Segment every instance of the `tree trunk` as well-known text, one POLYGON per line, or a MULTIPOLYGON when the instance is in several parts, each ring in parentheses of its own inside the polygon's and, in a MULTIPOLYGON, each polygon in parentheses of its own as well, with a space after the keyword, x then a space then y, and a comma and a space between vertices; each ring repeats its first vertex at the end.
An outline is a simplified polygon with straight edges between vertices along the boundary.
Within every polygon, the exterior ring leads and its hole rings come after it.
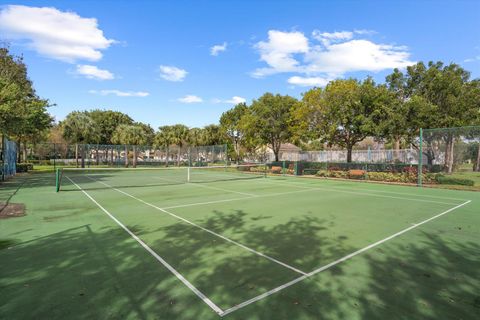
POLYGON ((85 149, 85 145, 82 145, 81 152, 81 168, 85 168, 85 155, 86 157, 85 149))
POLYGON ((166 167, 169 167, 169 148, 170 147, 166 146, 166 167))
POLYGON ((452 136, 452 139, 450 143, 450 149, 449 166, 449 173, 452 173, 454 169, 455 157, 454 150, 454 146, 455 142, 452 136))
POLYGON ((79 149, 78 151, 79 147, 77 142, 75 145, 75 155, 76 165, 77 169, 79 165, 78 158, 79 160, 79 149))
POLYGON ((27 145, 25 140, 23 143, 23 162, 27 162, 27 145))
POLYGON ((128 155, 128 148, 126 144, 125 147, 125 167, 127 168, 129 166, 128 155))
POLYGON ((95 152, 96 154, 96 164, 98 167, 99 163, 99 148, 97 144, 96 146, 95 152))
POLYGON ((281 143, 275 143, 273 140, 272 143, 272 150, 274 153, 276 163, 277 162, 279 161, 279 153, 281 145, 281 143))
POLYGON ((479 172, 480 170, 480 142, 477 149, 477 155, 475 168, 474 172, 475 171, 479 172))
POLYGON ((180 160, 181 148, 179 145, 178 149, 177 162, 177 166, 180 166, 180 160))
POLYGON ((235 138, 234 145, 235 152, 236 158, 236 163, 239 164, 240 160, 240 155, 239 144, 237 140, 235 138))
POLYGON ((136 168, 137 154, 136 149, 136 145, 134 145, 133 148, 133 155, 132 164, 133 168, 136 168))
POLYGON ((400 138, 396 138, 394 142, 394 160, 399 160, 400 156, 400 138))
POLYGON ((352 152, 353 146, 347 145, 347 163, 351 163, 352 161, 352 152))
POLYGON ((452 173, 454 160, 453 149, 454 145, 453 136, 449 135, 447 138, 445 152, 445 169, 448 174, 452 173))

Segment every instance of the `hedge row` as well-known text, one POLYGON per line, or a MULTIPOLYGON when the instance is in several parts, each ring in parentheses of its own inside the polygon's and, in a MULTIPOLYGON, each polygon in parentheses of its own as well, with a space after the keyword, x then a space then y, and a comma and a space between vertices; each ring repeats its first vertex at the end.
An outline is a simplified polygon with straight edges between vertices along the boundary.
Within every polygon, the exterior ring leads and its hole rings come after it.
MULTIPOLYGON (((367 172, 364 176, 360 176, 352 174, 348 171, 331 171, 321 170, 317 172, 316 176, 323 177, 339 178, 350 179, 359 179, 375 181, 395 182, 400 183, 417 183, 418 178, 416 173, 406 172, 399 173, 383 172, 367 172)), ((436 183, 436 174, 428 173, 423 173, 423 181, 426 183, 436 183)))
POLYGON ((18 173, 27 172, 31 170, 33 170, 33 164, 31 163, 19 163, 17 164, 16 165, 16 172, 18 173))
POLYGON ((474 186, 475 182, 473 180, 467 179, 462 179, 450 177, 439 174, 436 177, 436 181, 440 184, 457 185, 470 186, 474 186))

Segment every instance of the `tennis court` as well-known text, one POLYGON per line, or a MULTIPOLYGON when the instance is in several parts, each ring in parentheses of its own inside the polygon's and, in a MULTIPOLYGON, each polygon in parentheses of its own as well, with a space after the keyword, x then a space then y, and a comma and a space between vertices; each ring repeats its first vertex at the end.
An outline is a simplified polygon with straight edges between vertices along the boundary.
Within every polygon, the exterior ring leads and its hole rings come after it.
POLYGON ((11 315, 15 306, 34 297, 23 298, 26 291, 43 292, 48 306, 37 306, 39 313, 55 312, 68 316, 65 306, 74 303, 70 310, 95 310, 95 314, 115 318, 259 318, 347 318, 372 315, 379 318, 391 313, 393 318, 454 316, 473 319, 480 309, 478 260, 480 223, 478 193, 308 178, 266 175, 261 164, 241 167, 148 169, 102 169, 62 170, 57 178, 58 194, 51 175, 38 175, 23 182, 13 199, 30 203, 28 218, 39 223, 35 230, 19 220, 0 220, 2 231, 21 241, 8 245, 9 249, 0 251, 0 256, 8 268, 2 281, 4 299, 14 302, 0 308, 0 315, 11 315), (91 295, 95 295, 95 302, 81 303, 91 295), (21 265, 27 265, 26 273, 17 272, 21 265), (28 270, 37 274, 28 280, 28 270), (58 297, 63 306, 52 302, 58 297), (38 281, 36 290, 31 283, 38 281))

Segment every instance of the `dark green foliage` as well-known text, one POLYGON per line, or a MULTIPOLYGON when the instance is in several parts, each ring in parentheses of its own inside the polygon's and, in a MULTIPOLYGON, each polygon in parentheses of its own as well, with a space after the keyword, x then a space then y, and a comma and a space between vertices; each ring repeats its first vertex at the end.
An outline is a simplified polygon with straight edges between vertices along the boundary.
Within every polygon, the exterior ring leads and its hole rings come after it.
POLYGON ((436 177, 436 181, 440 184, 454 185, 473 186, 474 186, 475 182, 473 180, 467 179, 463 179, 455 178, 443 175, 437 175, 436 177))
POLYGON ((33 164, 31 163, 18 163, 16 166, 16 172, 19 173, 27 172, 31 170, 33 170, 33 164))

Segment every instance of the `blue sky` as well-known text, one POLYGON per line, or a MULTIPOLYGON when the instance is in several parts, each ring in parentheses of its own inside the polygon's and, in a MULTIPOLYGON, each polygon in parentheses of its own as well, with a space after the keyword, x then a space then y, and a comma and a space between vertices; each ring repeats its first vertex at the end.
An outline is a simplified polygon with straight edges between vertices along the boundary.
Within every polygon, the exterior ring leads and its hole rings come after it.
POLYGON ((0 1, 0 39, 10 41, 13 53, 23 54, 38 94, 56 104, 50 111, 58 121, 71 111, 96 108, 117 110, 127 113, 136 120, 149 123, 155 128, 165 124, 183 123, 189 126, 201 126, 217 122, 220 114, 241 100, 249 102, 267 92, 287 94, 297 97, 314 85, 323 86, 329 79, 372 76, 380 83, 394 67, 403 67, 417 61, 439 60, 458 63, 471 72, 474 78, 480 77, 480 1, 164 1, 26 1, 8 2, 0 1))

